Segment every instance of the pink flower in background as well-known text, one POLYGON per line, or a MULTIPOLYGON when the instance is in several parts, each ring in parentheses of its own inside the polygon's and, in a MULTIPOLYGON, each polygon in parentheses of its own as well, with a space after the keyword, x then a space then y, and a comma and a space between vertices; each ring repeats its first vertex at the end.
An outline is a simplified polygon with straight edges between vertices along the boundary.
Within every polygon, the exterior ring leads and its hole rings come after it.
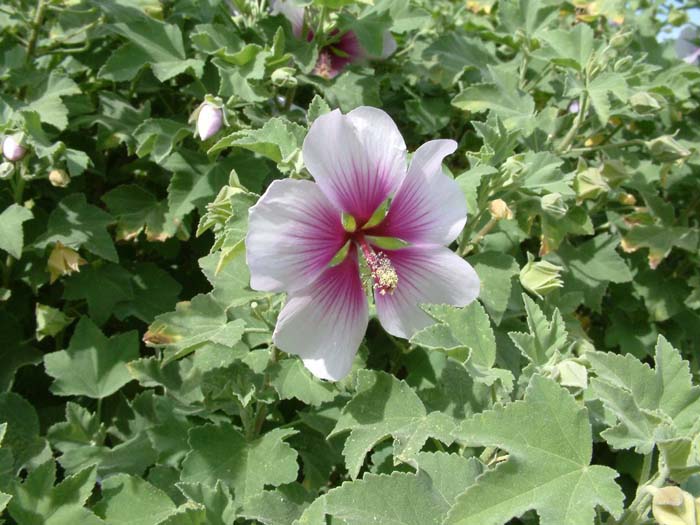
MULTIPOLYGON (((354 31, 348 31, 344 33, 334 30, 329 36, 334 37, 332 42, 320 49, 317 63, 314 69, 314 74, 330 79, 338 75, 348 64, 361 62, 368 59, 386 59, 398 48, 396 42, 388 30, 383 36, 383 49, 379 57, 369 55, 361 45, 354 31)), ((294 35, 298 38, 303 38, 305 8, 298 5, 292 0, 273 0, 271 4, 273 14, 281 14, 290 21, 294 35)), ((313 32, 308 30, 305 37, 310 41, 313 37, 313 32)))
POLYGON ((11 136, 6 136, 3 141, 2 149, 4 157, 8 160, 14 162, 21 160, 25 155, 27 150, 22 145, 15 137, 11 136))
POLYGON ((418 148, 407 170, 406 145, 393 120, 382 110, 362 106, 343 116, 338 109, 315 120, 303 144, 303 160, 315 181, 275 180, 251 211, 246 246, 252 288, 272 292, 287 291, 287 301, 278 318, 272 339, 281 350, 301 356, 306 367, 317 377, 338 381, 348 373, 368 324, 368 306, 360 269, 360 260, 366 264, 380 322, 389 334, 406 338, 434 322, 419 306, 423 304, 467 305, 479 295, 479 279, 471 266, 447 247, 460 233, 466 222, 466 201, 456 181, 442 173, 442 159, 455 151, 457 144, 451 140, 433 140, 418 148), (387 215, 374 213, 391 197, 387 215), (400 249, 396 239, 406 242, 400 249))
POLYGON ((700 48, 697 44, 699 35, 696 27, 690 26, 685 26, 681 32, 676 42, 676 52, 679 58, 683 59, 687 64, 696 64, 700 58, 700 48))

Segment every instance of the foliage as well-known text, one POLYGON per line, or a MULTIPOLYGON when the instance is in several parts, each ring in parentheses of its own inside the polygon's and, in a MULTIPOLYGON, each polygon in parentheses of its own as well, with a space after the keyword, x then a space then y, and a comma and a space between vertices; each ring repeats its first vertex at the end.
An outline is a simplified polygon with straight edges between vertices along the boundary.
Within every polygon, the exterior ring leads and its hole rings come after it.
POLYGON ((0 7, 0 135, 17 137, 28 150, 23 159, 0 164, 0 520, 17 525, 119 524, 148 525, 261 523, 267 525, 468 524, 583 524, 692 523, 700 490, 700 153, 700 69, 677 58, 673 43, 658 39, 671 26, 681 26, 696 2, 508 0, 311 0, 304 2, 309 38, 298 38, 287 20, 257 0, 7 0, 0 7), (422 305, 435 322, 406 341, 388 336, 373 317, 350 376, 337 383, 322 382, 271 343, 283 296, 251 290, 244 252, 249 209, 275 178, 307 179, 300 147, 313 120, 333 109, 350 110, 361 105, 380 106, 395 120, 411 151, 433 138, 454 138, 460 146, 444 165, 466 195, 469 222, 451 248, 474 266, 481 282, 480 300, 463 309, 442 305, 422 305), (356 62, 332 79, 317 75, 318 54, 334 43, 335 28, 353 31, 370 56, 381 56, 384 32, 392 33, 398 48, 389 58, 356 62), (194 135, 199 106, 205 101, 223 109, 223 129, 203 142, 194 135))

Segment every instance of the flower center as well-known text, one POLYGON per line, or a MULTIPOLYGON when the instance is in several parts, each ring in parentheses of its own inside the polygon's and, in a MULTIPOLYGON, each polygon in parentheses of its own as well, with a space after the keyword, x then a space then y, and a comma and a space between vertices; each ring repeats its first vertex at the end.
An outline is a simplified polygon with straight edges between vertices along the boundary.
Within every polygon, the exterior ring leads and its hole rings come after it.
POLYGON ((355 237, 370 270, 373 281, 373 287, 380 295, 393 294, 397 286, 399 280, 398 275, 389 258, 382 252, 375 252, 367 242, 364 236, 361 234, 355 237))

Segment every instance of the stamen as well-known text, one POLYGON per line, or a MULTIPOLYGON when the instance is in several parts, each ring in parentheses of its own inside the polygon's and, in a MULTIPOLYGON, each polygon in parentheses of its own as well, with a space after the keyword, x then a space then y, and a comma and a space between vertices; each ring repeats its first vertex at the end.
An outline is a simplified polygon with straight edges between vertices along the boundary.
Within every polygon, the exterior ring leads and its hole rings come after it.
POLYGON ((393 294, 398 284, 398 275, 389 258, 382 252, 375 253, 363 237, 359 237, 357 240, 371 273, 374 282, 373 287, 380 295, 393 294))

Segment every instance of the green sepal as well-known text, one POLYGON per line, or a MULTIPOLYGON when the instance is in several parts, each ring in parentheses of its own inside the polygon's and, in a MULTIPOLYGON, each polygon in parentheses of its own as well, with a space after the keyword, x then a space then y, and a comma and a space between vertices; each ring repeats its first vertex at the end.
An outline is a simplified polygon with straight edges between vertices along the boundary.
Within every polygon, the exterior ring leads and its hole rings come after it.
POLYGON ((357 223, 354 217, 346 212, 341 212, 341 220, 343 227, 346 232, 351 233, 355 232, 357 228, 357 223))
POLYGON ((349 239, 338 251, 331 260, 328 265, 328 267, 333 267, 338 265, 343 262, 348 255, 351 241, 349 239))
POLYGON ((362 229, 366 229, 374 227, 378 225, 383 221, 387 214, 390 202, 388 197, 374 212, 368 221, 363 225, 362 229))
POLYGON ((411 244, 399 238, 393 237, 369 236, 365 236, 365 238, 368 242, 377 247, 383 249, 395 250, 399 249, 404 248, 411 244))

